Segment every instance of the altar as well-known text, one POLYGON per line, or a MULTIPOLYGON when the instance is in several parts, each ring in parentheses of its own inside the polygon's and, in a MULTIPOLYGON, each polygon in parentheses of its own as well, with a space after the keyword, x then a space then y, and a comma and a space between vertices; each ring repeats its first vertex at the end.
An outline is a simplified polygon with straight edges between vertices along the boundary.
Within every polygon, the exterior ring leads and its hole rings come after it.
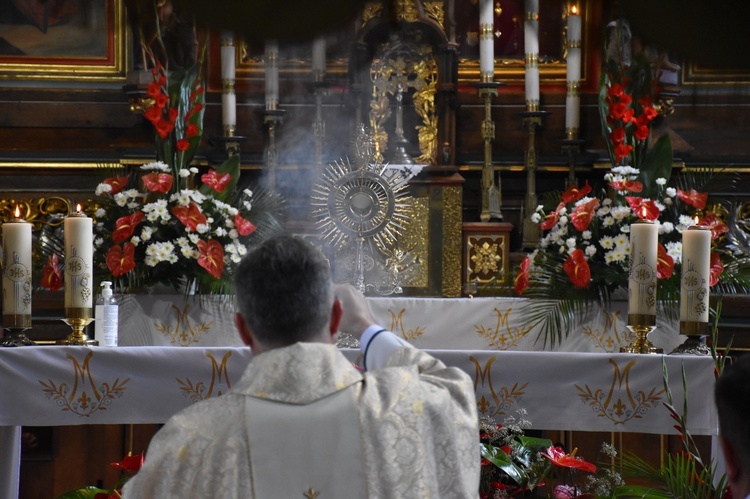
MULTIPOLYGON (((67 347, 0 349, 0 438, 3 466, 0 478, 0 496, 12 498, 18 495, 19 445, 20 425, 47 426, 97 424, 160 423, 190 404, 225 393, 240 376, 252 355, 245 347, 132 347, 108 348, 67 347)), ((681 368, 685 368, 687 379, 689 430, 696 435, 717 435, 717 417, 713 402, 713 361, 707 357, 564 352, 465 350, 431 350, 432 354, 446 363, 465 370, 473 379, 479 413, 500 420, 524 408, 535 429, 674 434, 673 421, 662 404, 667 400, 662 379, 662 365, 667 368, 676 407, 682 407, 684 396, 681 386, 681 368)), ((343 349, 344 354, 355 363, 359 360, 360 350, 343 349)))

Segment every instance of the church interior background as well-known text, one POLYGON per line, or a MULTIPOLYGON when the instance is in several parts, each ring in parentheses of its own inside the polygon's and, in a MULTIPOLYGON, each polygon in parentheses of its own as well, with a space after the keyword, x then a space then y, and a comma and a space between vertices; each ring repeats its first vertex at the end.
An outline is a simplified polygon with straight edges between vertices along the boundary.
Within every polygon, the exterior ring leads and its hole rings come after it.
MULTIPOLYGON (((651 135, 671 137, 674 172, 705 168, 721 168, 729 180, 714 184, 708 202, 734 213, 746 252, 750 211, 750 148, 746 145, 750 122, 750 62, 743 28, 734 22, 748 7, 732 1, 721 7, 690 1, 678 9, 671 1, 657 7, 646 1, 542 0, 538 8, 538 54, 530 59, 523 27, 527 18, 523 0, 494 0, 488 29, 480 25, 480 0, 418 0, 305 2, 252 2, 235 12, 221 2, 157 1, 170 64, 179 65, 205 41, 205 107, 203 137, 192 164, 203 172, 234 155, 239 159, 242 186, 268 190, 280 199, 280 219, 285 227, 329 251, 336 272, 346 280, 358 277, 354 237, 342 251, 331 231, 351 229, 352 220, 332 220, 339 215, 327 196, 347 182, 343 173, 325 169, 332 164, 381 164, 367 188, 374 195, 392 196, 388 223, 370 220, 385 237, 369 239, 364 250, 372 265, 364 279, 379 279, 367 294, 390 295, 398 286, 406 298, 464 299, 511 296, 516 274, 525 255, 539 247, 539 228, 530 217, 551 192, 561 192, 574 185, 598 185, 612 166, 598 110, 604 48, 614 20, 627 18, 635 41, 660 70, 661 96, 651 135), (484 71, 480 40, 492 39, 491 74, 484 71), (568 42, 569 17, 581 18, 578 43, 568 42), (567 63, 576 48, 580 75, 571 85, 567 63), (529 93, 529 66, 538 67, 538 96, 529 93), (400 213, 400 188, 409 194, 407 213, 400 213), (194 25, 194 18, 208 20, 212 26, 194 25)), ((154 132, 144 113, 149 104, 150 61, 139 43, 139 30, 153 42, 152 0, 56 1, 46 2, 51 11, 40 17, 24 9, 22 1, 2 2, 0 16, 0 209, 5 222, 20 201, 40 226, 77 203, 91 206, 97 184, 114 168, 134 168, 154 159, 154 132)), ((143 451, 158 425, 24 426, 20 497, 47 497, 84 484, 114 483, 118 472, 108 466, 128 451, 143 451)), ((680 446, 675 436, 629 433, 552 431, 552 435, 596 456, 599 442, 608 441, 658 462, 680 446)), ((40 343, 57 341, 70 331, 62 322, 62 292, 35 290, 32 338, 40 343)), ((748 348, 747 295, 723 295, 718 340, 738 355, 748 348)), ((359 214, 356 196, 348 201, 354 213, 359 214)), ((700 445, 710 446, 709 437, 700 436, 700 445)))

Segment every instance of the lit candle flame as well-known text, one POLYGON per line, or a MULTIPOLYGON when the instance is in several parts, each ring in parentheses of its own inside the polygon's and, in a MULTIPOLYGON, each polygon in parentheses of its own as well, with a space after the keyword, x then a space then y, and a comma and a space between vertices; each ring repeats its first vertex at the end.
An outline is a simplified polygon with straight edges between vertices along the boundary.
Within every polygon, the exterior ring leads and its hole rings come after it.
POLYGON ((571 8, 571 15, 577 15, 577 6, 575 5, 574 4, 571 8))
POLYGON ((698 225, 699 221, 699 219, 697 215, 696 214, 693 218, 694 225, 698 225))
POLYGON ((76 206, 76 213, 81 213, 82 209, 82 207, 80 203, 77 203, 76 206))
POLYGON ((20 206, 18 205, 16 205, 15 210, 15 217, 16 219, 20 219, 20 206))

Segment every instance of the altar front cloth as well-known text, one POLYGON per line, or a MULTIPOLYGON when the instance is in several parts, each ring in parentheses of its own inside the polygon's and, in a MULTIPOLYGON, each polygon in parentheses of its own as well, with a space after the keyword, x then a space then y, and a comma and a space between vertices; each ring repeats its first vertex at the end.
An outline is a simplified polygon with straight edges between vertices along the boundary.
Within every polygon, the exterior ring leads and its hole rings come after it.
MULTIPOLYGON (((667 400, 662 380, 662 360, 667 367, 676 407, 682 407, 681 367, 685 366, 688 388, 689 429, 695 434, 712 435, 717 434, 717 420, 713 402, 713 361, 708 357, 586 353, 427 350, 434 356, 467 372, 474 381, 479 414, 496 417, 497 422, 523 408, 535 429, 661 433, 675 433, 673 422, 663 404, 667 400)), ((124 347, 114 348, 62 346, 0 350, 0 426, 46 426, 92 424, 162 423, 181 409, 195 402, 225 393, 240 377, 251 357, 249 349, 242 347, 181 348, 167 347, 124 347)), ((358 361, 359 350, 342 350, 351 361, 358 361)))

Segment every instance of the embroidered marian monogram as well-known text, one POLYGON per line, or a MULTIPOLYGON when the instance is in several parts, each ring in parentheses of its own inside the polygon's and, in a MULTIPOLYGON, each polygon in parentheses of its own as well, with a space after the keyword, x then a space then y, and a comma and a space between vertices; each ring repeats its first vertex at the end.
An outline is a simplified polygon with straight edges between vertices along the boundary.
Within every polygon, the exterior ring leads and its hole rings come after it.
POLYGON ((418 326, 415 328, 405 328, 403 320, 403 316, 405 312, 405 309, 401 309, 396 315, 390 308, 389 310, 392 320, 390 330, 394 332, 400 331, 402 337, 407 341, 411 342, 421 336, 425 331, 425 326, 418 326))
POLYGON ((611 313, 604 307, 601 312, 605 317, 605 323, 602 330, 586 325, 582 327, 583 334, 589 338, 596 348, 608 353, 612 353, 618 350, 620 346, 629 343, 636 338, 634 333, 627 331, 618 331, 618 322, 619 310, 611 313))
POLYGON ((211 397, 216 389, 216 396, 220 396, 232 386, 228 375, 227 362, 232 353, 230 350, 223 357, 219 363, 210 352, 206 352, 206 356, 211 360, 212 369, 210 381, 207 388, 203 381, 199 381, 194 385, 192 381, 186 377, 184 382, 179 378, 175 378, 180 385, 180 389, 185 397, 189 397, 191 401, 197 401, 207 399, 211 397))
POLYGON ((474 325, 476 331, 488 341, 489 345, 499 350, 508 350, 518 346, 520 340, 524 338, 531 330, 531 326, 523 325, 519 327, 515 327, 511 329, 509 318, 512 308, 508 308, 503 315, 496 306, 494 310, 497 320, 494 328, 488 327, 486 329, 484 325, 474 325), (500 330, 504 327, 504 331, 500 330))
POLYGON ((175 311, 177 318, 177 325, 166 325, 160 322, 155 322, 154 327, 161 333, 170 338, 170 342, 178 344, 181 346, 188 346, 199 341, 201 337, 209 331, 214 322, 205 322, 201 323, 195 322, 191 322, 188 313, 190 304, 186 304, 181 311, 176 305, 172 304, 172 307, 175 311))
POLYGON ((309 490, 303 494, 305 498, 310 499, 317 499, 318 497, 318 492, 311 488, 309 490))
POLYGON ((479 362, 473 355, 468 358, 475 364, 474 389, 478 396, 479 381, 484 388, 485 382, 489 385, 492 402, 488 401, 484 395, 482 394, 477 403, 479 412, 485 415, 492 417, 506 414, 510 407, 524 395, 528 382, 521 385, 515 383, 512 388, 502 387, 500 393, 496 392, 492 384, 492 378, 491 371, 492 365, 497 358, 496 356, 491 356, 482 369, 479 362))
POLYGON ((82 417, 88 417, 98 411, 107 410, 114 400, 123 396, 129 377, 121 381, 118 377, 112 384, 105 382, 97 385, 90 367, 90 361, 95 352, 91 351, 86 355, 81 365, 70 353, 65 356, 72 361, 74 380, 72 389, 65 383, 57 383, 51 379, 46 382, 37 380, 43 386, 42 390, 60 407, 62 412, 69 411, 82 417))
POLYGON ((629 382, 629 375, 632 368, 636 363, 635 359, 629 361, 621 373, 617 362, 610 357, 609 362, 614 368, 613 379, 608 391, 598 388, 593 391, 587 384, 582 387, 575 385, 583 402, 588 404, 598 416, 609 418, 615 425, 624 424, 633 418, 642 418, 657 403, 662 400, 660 395, 664 393, 664 389, 651 388, 648 394, 643 390, 637 391, 634 395, 629 382))

